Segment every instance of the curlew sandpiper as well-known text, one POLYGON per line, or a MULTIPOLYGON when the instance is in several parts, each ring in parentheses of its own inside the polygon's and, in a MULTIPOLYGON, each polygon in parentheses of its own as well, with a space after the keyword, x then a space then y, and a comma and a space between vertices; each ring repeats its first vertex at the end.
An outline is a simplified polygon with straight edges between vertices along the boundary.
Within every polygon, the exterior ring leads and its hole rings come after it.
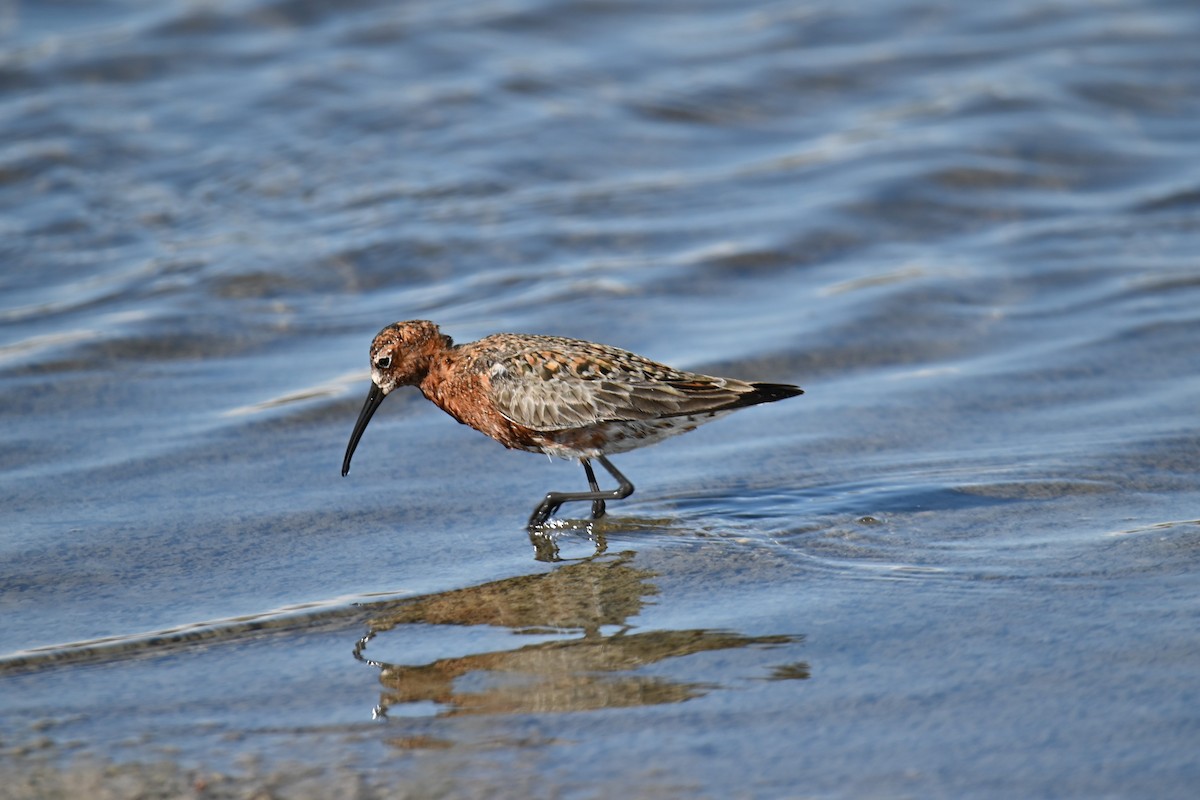
POLYGON ((502 333, 457 346, 430 321, 416 320, 389 324, 374 338, 370 350, 372 385, 350 437, 341 472, 346 476, 354 452, 367 425, 384 398, 399 386, 416 385, 424 396, 461 423, 469 425, 507 447, 581 461, 590 489, 586 492, 549 492, 528 519, 530 529, 544 524, 566 502, 591 501, 593 518, 604 516, 606 501, 627 498, 635 488, 611 463, 606 456, 646 446, 684 432, 743 407, 779 400, 804 393, 794 385, 743 381, 678 370, 624 350, 592 342, 559 337, 502 333), (615 490, 600 490, 591 463, 594 458, 619 484, 615 490))

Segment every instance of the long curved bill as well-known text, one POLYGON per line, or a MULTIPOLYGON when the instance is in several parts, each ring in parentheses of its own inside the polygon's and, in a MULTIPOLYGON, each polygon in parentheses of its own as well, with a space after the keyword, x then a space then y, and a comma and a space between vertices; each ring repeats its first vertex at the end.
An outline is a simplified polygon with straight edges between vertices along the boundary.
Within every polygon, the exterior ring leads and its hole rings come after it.
POLYGON ((341 475, 345 477, 348 473, 352 456, 371 418, 386 396, 379 386, 372 382, 368 395, 359 415, 350 438, 344 458, 341 475))

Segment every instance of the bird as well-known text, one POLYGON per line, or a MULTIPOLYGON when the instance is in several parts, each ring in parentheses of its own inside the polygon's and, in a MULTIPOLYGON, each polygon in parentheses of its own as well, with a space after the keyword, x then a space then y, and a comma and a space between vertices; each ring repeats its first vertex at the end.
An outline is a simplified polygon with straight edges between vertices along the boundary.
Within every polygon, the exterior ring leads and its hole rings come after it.
POLYGON ((790 384, 751 382, 675 369, 623 349, 584 340, 544 335, 501 333, 457 345, 430 320, 409 320, 387 325, 375 336, 370 347, 371 385, 351 434, 342 464, 342 477, 348 474, 353 455, 370 420, 385 398, 400 386, 415 386, 429 400, 459 422, 480 431, 506 447, 581 462, 590 491, 548 492, 527 520, 530 531, 545 525, 566 502, 590 501, 594 520, 606 514, 606 501, 624 500, 634 492, 634 486, 607 458, 686 432, 743 407, 773 402, 803 394, 802 388, 790 384), (600 489, 591 461, 597 461, 619 485, 614 490, 600 489))

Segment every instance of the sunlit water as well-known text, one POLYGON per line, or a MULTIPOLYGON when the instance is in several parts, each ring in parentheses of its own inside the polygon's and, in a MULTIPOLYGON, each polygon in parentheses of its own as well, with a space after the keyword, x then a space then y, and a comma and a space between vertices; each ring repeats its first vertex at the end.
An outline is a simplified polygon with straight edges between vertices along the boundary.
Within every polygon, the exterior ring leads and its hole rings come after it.
POLYGON ((233 771, 255 763, 357 773, 386 786, 430 780, 451 795, 1189 797, 1200 779, 1200 477, 1200 48, 1200 13, 1191 2, 832 3, 310 2, 110 2, 0 4, 0 733, 5 772, 90 759, 233 771), (430 317, 461 342, 502 329, 594 338, 696 371, 802 384, 806 396, 738 413, 670 443, 615 459, 639 490, 597 525, 569 524, 532 540, 521 526, 545 491, 583 488, 579 467, 502 449, 407 391, 387 399, 342 480, 341 455, 366 388, 366 345, 386 322, 430 317))

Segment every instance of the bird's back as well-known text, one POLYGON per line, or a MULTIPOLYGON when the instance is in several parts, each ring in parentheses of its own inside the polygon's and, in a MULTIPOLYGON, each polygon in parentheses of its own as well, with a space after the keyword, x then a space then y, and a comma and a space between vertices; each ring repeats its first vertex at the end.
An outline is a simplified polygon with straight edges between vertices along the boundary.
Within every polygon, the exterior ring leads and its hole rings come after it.
POLYGON ((463 346, 466 355, 486 377, 487 395, 495 410, 511 422, 534 433, 538 450, 568 456, 633 449, 694 428, 738 408, 782 399, 803 393, 798 387, 781 384, 755 383, 679 370, 619 348, 588 341, 558 337, 499 333, 463 346))

